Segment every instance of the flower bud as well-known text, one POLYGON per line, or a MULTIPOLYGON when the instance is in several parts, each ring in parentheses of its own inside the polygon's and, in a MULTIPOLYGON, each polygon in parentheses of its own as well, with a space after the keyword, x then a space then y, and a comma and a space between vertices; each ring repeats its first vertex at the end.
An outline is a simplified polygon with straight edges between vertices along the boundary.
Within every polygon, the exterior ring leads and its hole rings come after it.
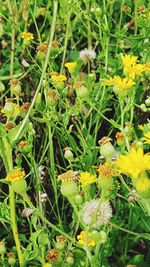
POLYGON ((92 238, 96 243, 100 241, 100 232, 96 230, 94 230, 90 233, 92 234, 92 238))
POLYGON ((101 145, 100 149, 100 153, 103 157, 107 159, 111 159, 115 151, 115 150, 113 146, 110 142, 108 142, 106 143, 101 145))
POLYGON ((6 242, 2 241, 0 243, 0 254, 3 255, 6 253, 6 248, 5 243, 6 242))
POLYGON ((21 88, 20 83, 17 79, 13 78, 15 79, 11 79, 10 81, 10 85, 11 91, 15 96, 19 96, 21 92, 21 88))
POLYGON ((143 112, 147 112, 147 108, 145 104, 141 104, 140 107, 143 112))
POLYGON ((7 254, 8 258, 8 263, 9 265, 14 266, 16 262, 15 254, 12 252, 10 252, 7 254))
POLYGON ((150 107, 150 97, 148 97, 145 101, 145 105, 148 107, 150 107))
POLYGON ((66 147, 65 149, 64 158, 68 160, 70 162, 72 162, 74 159, 73 154, 70 147, 66 147))
POLYGON ((102 231, 100 231, 100 238, 101 244, 106 242, 107 240, 107 236, 106 232, 102 231))
POLYGON ((9 102, 6 102, 3 110, 4 110, 5 115, 9 117, 10 116, 12 116, 14 111, 14 107, 13 103, 9 102))
POLYGON ((82 84, 82 86, 76 89, 76 93, 77 97, 81 98, 79 99, 84 99, 88 97, 88 89, 84 86, 82 84))
POLYGON ((61 188, 61 192, 63 196, 68 197, 68 198, 73 196, 77 194, 78 193, 78 189, 77 184, 73 181, 65 181, 67 182, 62 182, 61 188))
POLYGON ((70 253, 67 258, 66 261, 68 263, 71 265, 75 264, 74 263, 74 260, 73 255, 74 254, 70 253))
POLYGON ((79 205, 83 203, 83 197, 79 194, 76 195, 74 200, 77 205, 79 205))

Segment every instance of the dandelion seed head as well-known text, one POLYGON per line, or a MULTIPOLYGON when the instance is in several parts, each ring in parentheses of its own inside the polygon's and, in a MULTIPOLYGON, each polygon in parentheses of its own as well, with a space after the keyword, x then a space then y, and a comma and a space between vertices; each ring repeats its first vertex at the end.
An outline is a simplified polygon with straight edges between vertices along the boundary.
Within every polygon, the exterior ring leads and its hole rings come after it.
POLYGON ((85 48, 86 49, 81 50, 79 53, 80 58, 84 61, 88 61, 92 60, 96 58, 96 54, 94 50, 85 48))

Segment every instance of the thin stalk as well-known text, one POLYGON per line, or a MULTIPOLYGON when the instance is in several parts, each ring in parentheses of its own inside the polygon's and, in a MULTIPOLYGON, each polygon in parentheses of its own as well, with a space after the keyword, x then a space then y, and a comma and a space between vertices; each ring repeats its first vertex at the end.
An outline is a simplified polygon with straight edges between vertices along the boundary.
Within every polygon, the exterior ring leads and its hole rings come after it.
POLYGON ((36 92, 33 98, 32 102, 28 111, 15 137, 14 136, 14 141, 16 141, 20 135, 24 128, 30 115, 30 113, 32 109, 33 108, 38 94, 42 86, 46 71, 49 61, 50 54, 52 45, 53 38, 54 36, 55 28, 57 13, 58 5, 58 1, 54 1, 54 8, 53 15, 53 19, 51 27, 51 32, 50 36, 48 49, 47 54, 45 61, 45 62, 40 79, 40 80, 38 84, 36 92))
POLYGON ((65 38, 64 45, 64 51, 62 61, 60 73, 62 73, 63 68, 65 60, 66 53, 67 49, 68 39, 69 28, 70 20, 71 12, 70 12, 67 17, 66 30, 65 38))
POLYGON ((10 213, 11 225, 14 238, 15 242, 18 255, 19 262, 20 266, 21 267, 23 266, 23 257, 21 249, 21 246, 19 238, 17 226, 16 219, 15 202, 15 195, 14 191, 10 185, 9 191, 10 207, 10 213))

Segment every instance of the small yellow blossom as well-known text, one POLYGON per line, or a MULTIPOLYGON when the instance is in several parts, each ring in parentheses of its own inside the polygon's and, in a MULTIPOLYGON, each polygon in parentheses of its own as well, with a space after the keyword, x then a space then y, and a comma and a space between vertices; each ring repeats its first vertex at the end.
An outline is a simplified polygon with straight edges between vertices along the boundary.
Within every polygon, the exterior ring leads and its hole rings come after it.
POLYGON ((81 231, 80 235, 77 236, 77 239, 79 244, 84 246, 87 245, 90 247, 94 247, 96 244, 94 240, 92 240, 91 235, 92 237, 91 233, 89 233, 86 235, 87 234, 83 231, 81 231))
POLYGON ((7 103, 11 103, 12 107, 11 112, 8 112, 8 111, 5 105, 3 109, 1 109, 1 113, 5 114, 3 115, 10 117, 8 116, 13 117, 17 117, 18 116, 20 112, 20 108, 18 104, 10 102, 7 103))
POLYGON ((53 266, 49 263, 45 263, 42 267, 51 267, 53 266))
POLYGON ((148 62, 144 64, 144 71, 148 71, 149 73, 150 69, 150 62, 148 62))
POLYGON ((66 76, 61 74, 57 74, 59 75, 52 75, 52 81, 56 83, 63 82, 67 80, 66 76))
POLYGON ((96 182, 97 181, 96 176, 91 174, 88 172, 84 172, 80 173, 79 179, 83 187, 84 187, 96 182))
POLYGON ((144 64, 138 64, 137 61, 137 57, 135 56, 127 55, 123 56, 122 54, 121 58, 123 63, 124 71, 125 76, 126 76, 131 79, 133 80, 137 77, 135 76, 139 76, 143 73, 144 69, 144 64))
POLYGON ((141 138, 142 141, 144 141, 144 144, 150 144, 150 131, 146 133, 145 132, 144 137, 141 138))
POLYGON ((28 42, 34 39, 34 37, 32 33, 28 32, 22 32, 20 35, 23 40, 27 42, 28 42))
POLYGON ((6 177, 6 180, 12 182, 20 180, 24 178, 25 176, 25 171, 19 168, 18 169, 14 169, 11 171, 10 172, 6 177))
POLYGON ((137 179, 141 173, 145 171, 150 169, 150 155, 149 153, 145 154, 144 153, 142 148, 138 148, 138 150, 136 150, 133 146, 130 151, 127 155, 123 155, 119 156, 115 162, 115 165, 120 169, 121 173, 127 174, 128 175, 135 179, 137 179))
POLYGON ((135 65, 137 62, 137 56, 131 55, 123 55, 125 56, 121 55, 121 57, 124 67, 129 67, 135 65))
POLYGON ((150 190, 150 179, 147 177, 143 177, 145 178, 139 178, 136 184, 136 188, 137 192, 142 193, 143 193, 150 190))
POLYGON ((115 76, 114 77, 104 81, 102 84, 105 85, 109 86, 111 85, 115 86, 114 87, 115 94, 116 93, 118 94, 128 90, 131 87, 136 83, 131 79, 126 78, 128 77, 124 78, 121 78, 121 77, 117 75, 115 76))
POLYGON ((69 71, 70 72, 74 72, 75 69, 77 65, 77 62, 67 62, 66 64, 65 62, 65 66, 69 71))

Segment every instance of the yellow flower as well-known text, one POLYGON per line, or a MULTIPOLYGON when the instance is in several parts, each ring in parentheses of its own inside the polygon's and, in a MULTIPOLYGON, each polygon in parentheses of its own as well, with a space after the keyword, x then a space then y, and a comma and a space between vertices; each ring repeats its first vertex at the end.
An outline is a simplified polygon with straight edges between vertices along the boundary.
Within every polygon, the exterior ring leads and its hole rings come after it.
POLYGON ((95 175, 93 175, 88 172, 84 172, 80 173, 80 174, 79 178, 82 185, 84 187, 96 182, 96 180, 97 180, 95 175))
POLYGON ((61 74, 57 74, 59 75, 52 75, 52 81, 56 83, 63 82, 67 80, 66 76, 61 74))
POLYGON ((150 62, 148 62, 144 64, 144 71, 150 71, 150 62))
POLYGON ((144 155, 143 150, 142 148, 138 148, 138 150, 137 150, 133 147, 127 155, 123 155, 119 156, 115 162, 115 165, 120 169, 121 173, 127 174, 128 175, 135 179, 138 178, 141 173, 145 171, 150 169, 150 155, 149 153, 145 154, 144 155))
POLYGON ((131 79, 126 78, 128 77, 124 78, 119 77, 121 76, 114 76, 114 78, 111 78, 103 82, 104 85, 113 85, 114 87, 114 92, 118 94, 128 90, 131 87, 136 83, 131 79))
POLYGON ((144 144, 150 144, 150 131, 146 133, 145 132, 144 137, 141 138, 142 141, 144 141, 144 144))
POLYGON ((144 70, 144 64, 137 64, 137 58, 136 56, 126 55, 125 56, 121 56, 124 68, 124 72, 125 76, 134 80, 137 77, 135 76, 141 75, 144 70))
POLYGON ((86 235, 87 234, 83 231, 81 231, 80 235, 77 236, 78 243, 81 245, 88 245, 90 247, 94 247, 96 244, 94 240, 92 240, 91 235, 91 233, 89 233, 86 235))
POLYGON ((23 40, 27 42, 28 42, 34 39, 34 37, 32 33, 28 32, 22 32, 20 35, 23 40))
POLYGON ((69 71, 70 72, 74 72, 75 68, 76 68, 77 62, 67 62, 66 64, 65 62, 65 66, 69 71))
POLYGON ((19 108, 18 104, 10 102, 6 102, 5 106, 4 107, 1 111, 1 113, 5 114, 5 116, 16 117, 19 115, 20 111, 20 106, 19 108), (8 106, 9 104, 9 108, 8 110, 8 106))
POLYGON ((123 55, 125 56, 121 55, 121 57, 124 67, 129 67, 135 65, 137 62, 137 57, 136 56, 128 55, 123 55))
POLYGON ((150 190, 150 179, 147 177, 143 177, 145 178, 139 178, 136 184, 136 188, 137 192, 142 193, 150 190))
POLYGON ((25 171, 19 168, 18 169, 14 169, 6 176, 6 180, 12 182, 20 180, 24 178, 25 176, 25 171))
POLYGON ((53 266, 49 263, 45 263, 45 265, 44 263, 42 267, 51 267, 53 266))

